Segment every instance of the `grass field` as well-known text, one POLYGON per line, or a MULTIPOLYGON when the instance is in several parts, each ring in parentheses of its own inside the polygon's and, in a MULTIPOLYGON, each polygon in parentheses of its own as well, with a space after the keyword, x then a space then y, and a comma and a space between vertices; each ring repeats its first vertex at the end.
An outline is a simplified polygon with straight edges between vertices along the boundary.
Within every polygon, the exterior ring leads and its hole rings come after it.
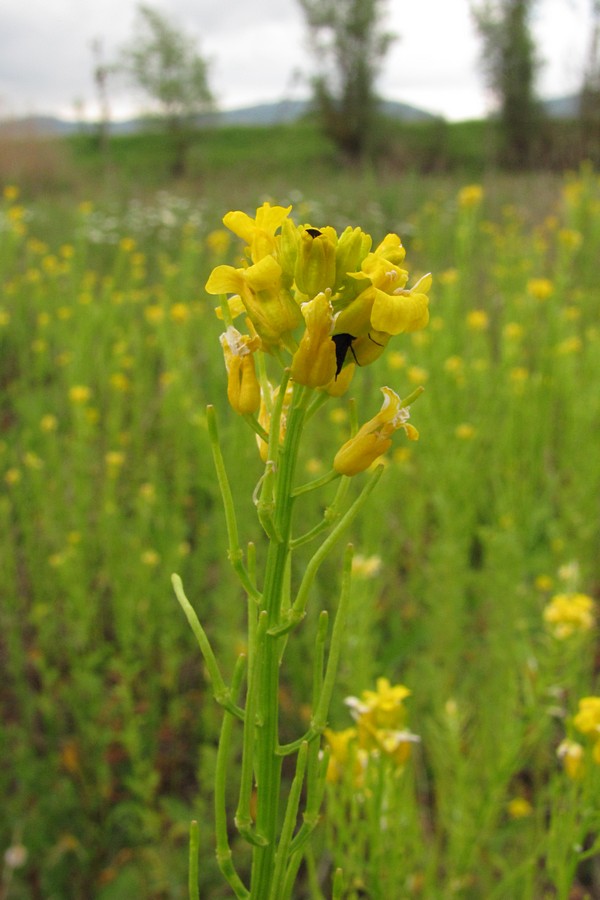
MULTIPOLYGON (((582 714, 579 700, 600 695, 595 604, 600 594, 600 390, 600 180, 595 172, 510 176, 464 167, 463 174, 418 175, 394 166, 353 172, 341 170, 309 131, 293 142, 281 132, 233 132, 216 147, 199 142, 197 166, 186 183, 167 183, 158 142, 114 143, 108 164, 97 160, 83 142, 54 155, 44 177, 6 181, 0 214, 0 640, 2 900, 186 898, 188 822, 199 821, 201 898, 230 897, 215 863, 212 789, 221 716, 192 636, 171 589, 170 573, 179 572, 228 676, 245 639, 243 597, 227 559, 227 536, 211 458, 205 408, 215 404, 243 542, 262 540, 251 497, 262 470, 253 435, 226 402, 226 377, 213 302, 202 289, 213 266, 238 259, 241 245, 222 230, 221 218, 230 208, 252 212, 263 200, 292 205, 295 221, 338 228, 359 225, 379 242, 390 230, 402 236, 412 276, 433 272, 429 328, 394 338, 380 361, 357 371, 350 391, 362 422, 379 410, 381 384, 406 395, 419 383, 426 389, 410 413, 421 439, 411 444, 397 435, 381 481, 351 533, 357 554, 347 628, 329 725, 338 734, 353 725, 344 698, 374 689, 378 677, 407 686, 406 726, 421 739, 401 762, 376 753, 364 771, 342 750, 294 897, 330 897, 333 871, 342 868, 341 897, 535 900, 599 896, 600 699, 582 714)), ((282 739, 291 741, 306 728, 313 632, 320 609, 329 607, 342 551, 319 574, 305 623, 288 652, 280 699, 282 739)), ((325 473, 349 432, 346 397, 324 406, 301 458, 305 478, 325 473)), ((232 844, 243 874, 248 851, 232 829, 232 844)), ((228 785, 235 809, 236 768, 228 785)))

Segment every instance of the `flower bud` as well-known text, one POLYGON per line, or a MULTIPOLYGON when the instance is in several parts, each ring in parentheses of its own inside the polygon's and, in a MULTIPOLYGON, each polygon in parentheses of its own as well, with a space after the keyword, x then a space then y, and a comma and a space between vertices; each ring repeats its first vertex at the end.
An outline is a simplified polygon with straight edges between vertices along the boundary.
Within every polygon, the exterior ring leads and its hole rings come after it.
POLYGON ((305 227, 300 232, 298 250, 295 269, 295 282, 299 291, 311 298, 322 292, 333 289, 336 275, 336 237, 335 232, 332 228, 318 229, 310 227, 305 227))

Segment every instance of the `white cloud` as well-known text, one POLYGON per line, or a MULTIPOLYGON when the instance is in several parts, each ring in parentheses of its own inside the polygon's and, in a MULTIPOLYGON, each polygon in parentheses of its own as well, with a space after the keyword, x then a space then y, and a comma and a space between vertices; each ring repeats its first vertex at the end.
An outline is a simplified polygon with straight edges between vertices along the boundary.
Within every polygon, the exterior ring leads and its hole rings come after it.
MULTIPOLYGON (((100 38, 107 62, 115 56, 118 47, 132 38, 137 0, 95 0, 87 5, 78 0, 2 0, 0 7, 0 115, 45 112, 73 114, 75 99, 84 101, 89 116, 96 113, 91 42, 100 38)), ((301 94, 301 89, 295 76, 300 69, 307 75, 311 69, 303 18, 296 0, 157 0, 152 4, 165 12, 172 22, 199 39, 199 50, 211 60, 212 85, 220 104, 226 108, 301 94)), ((485 90, 479 67, 479 43, 470 17, 468 0, 422 0, 414 4, 389 0, 386 27, 400 35, 385 61, 378 89, 384 96, 422 106, 453 118, 479 114, 485 110, 485 90)), ((589 0, 545 0, 539 3, 535 31, 545 63, 539 83, 545 94, 569 93, 578 87, 584 63, 589 25, 589 0)), ((116 83, 111 88, 113 113, 131 114, 140 101, 116 83)))

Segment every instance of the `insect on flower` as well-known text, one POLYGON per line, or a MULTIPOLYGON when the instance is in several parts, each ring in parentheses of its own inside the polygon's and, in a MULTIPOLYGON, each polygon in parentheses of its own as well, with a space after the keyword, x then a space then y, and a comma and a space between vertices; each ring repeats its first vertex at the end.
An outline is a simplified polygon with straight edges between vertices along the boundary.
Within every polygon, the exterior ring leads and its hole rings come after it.
MULTIPOLYGON (((350 333, 341 333, 331 336, 336 348, 336 380, 342 369, 348 353, 350 351, 357 365, 361 365, 358 359, 355 351, 352 345, 358 338, 350 333)), ((383 345, 373 339, 369 332, 368 339, 378 346, 382 347, 383 345)))
POLYGON ((357 363, 356 355, 352 347, 352 343, 356 340, 355 336, 348 333, 342 333, 331 336, 335 345, 336 363, 336 379, 340 373, 344 364, 348 351, 351 351, 354 358, 357 363))

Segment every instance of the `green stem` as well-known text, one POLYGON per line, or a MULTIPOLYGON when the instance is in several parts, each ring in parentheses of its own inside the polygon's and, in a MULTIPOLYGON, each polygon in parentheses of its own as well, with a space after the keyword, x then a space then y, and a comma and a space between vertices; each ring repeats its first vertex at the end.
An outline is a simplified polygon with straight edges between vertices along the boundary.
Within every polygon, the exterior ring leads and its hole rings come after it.
POLYGON ((307 566, 293 605, 283 622, 269 629, 269 634, 275 636, 284 634, 293 628, 304 617, 309 594, 311 588, 318 569, 333 547, 350 525, 368 498, 382 474, 384 467, 380 465, 375 470, 357 498, 338 522, 332 531, 312 557, 307 566))
MULTIPOLYGON (((276 890, 274 871, 277 835, 282 757, 278 753, 279 674, 280 658, 280 640, 267 634, 262 649, 262 656, 259 679, 256 740, 255 744, 257 805, 256 831, 268 841, 266 847, 254 847, 251 880, 251 896, 257 900, 270 897, 271 889, 276 890)), ((289 550, 293 502, 291 497, 295 469, 309 393, 303 388, 295 384, 284 443, 279 454, 275 492, 274 526, 279 539, 270 541, 267 559, 263 595, 263 608, 266 613, 267 632, 279 624, 289 550)), ((276 440, 271 426, 271 447, 276 440)), ((284 383, 279 390, 286 390, 284 383)))
POLYGON ((199 870, 199 832, 197 820, 193 820, 190 825, 189 856, 189 871, 188 886, 189 900, 199 900, 199 886, 198 882, 199 870))
POLYGON ((296 770, 290 791, 283 825, 275 860, 275 867, 270 896, 270 900, 280 900, 281 883, 284 877, 289 854, 289 849, 296 821, 308 755, 308 746, 305 742, 301 747, 297 757, 296 770))
MULTIPOLYGON (((226 787, 228 779, 228 768, 233 716, 226 711, 223 720, 217 755, 215 778, 215 814, 216 854, 217 862, 222 873, 230 885, 236 897, 240 900, 247 900, 250 896, 249 891, 241 880, 233 864, 228 832, 226 806, 226 787)), ((236 664, 232 679, 232 689, 233 697, 237 696, 241 683, 245 666, 245 658, 241 655, 236 664)))
POLYGON ((207 636, 193 608, 185 594, 180 576, 173 573, 172 583, 177 598, 185 614, 189 624, 196 638, 209 673, 215 700, 227 710, 239 719, 244 720, 244 711, 232 701, 231 691, 226 685, 223 679, 215 656, 207 636))
POLYGON ((207 408, 207 419, 209 435, 215 468, 223 503, 228 537, 228 557, 247 594, 259 601, 260 593, 252 582, 243 563, 243 552, 240 546, 234 502, 221 451, 216 418, 214 407, 210 404, 207 408))

